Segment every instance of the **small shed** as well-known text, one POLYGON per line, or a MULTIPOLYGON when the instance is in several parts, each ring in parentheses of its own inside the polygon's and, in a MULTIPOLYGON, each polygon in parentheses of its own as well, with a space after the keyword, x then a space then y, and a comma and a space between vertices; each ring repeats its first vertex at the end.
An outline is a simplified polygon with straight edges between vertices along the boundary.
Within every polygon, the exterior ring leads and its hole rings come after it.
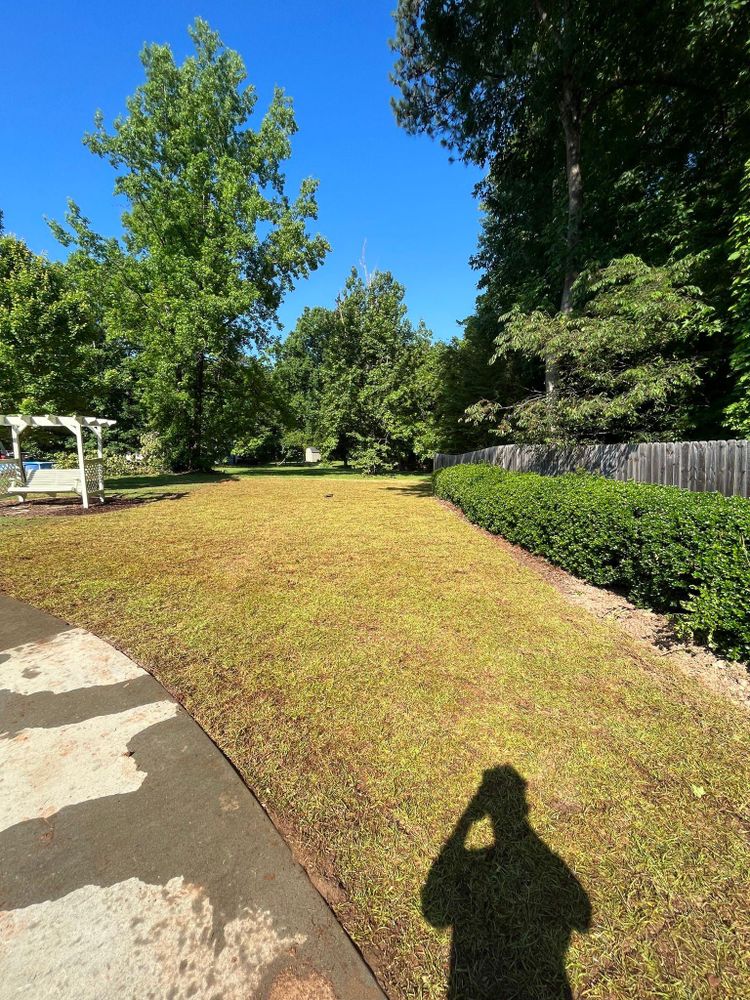
POLYGON ((305 464, 314 464, 321 461, 321 453, 319 449, 312 447, 307 447, 305 453, 305 464))

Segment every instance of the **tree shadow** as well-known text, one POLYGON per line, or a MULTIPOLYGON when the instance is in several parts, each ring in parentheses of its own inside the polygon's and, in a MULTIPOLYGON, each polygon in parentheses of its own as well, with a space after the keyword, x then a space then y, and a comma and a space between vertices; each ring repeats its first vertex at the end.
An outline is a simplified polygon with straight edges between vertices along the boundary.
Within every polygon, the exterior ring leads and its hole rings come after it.
MULTIPOLYGON (((274 912, 274 867, 272 851, 259 849, 267 820, 242 787, 239 779, 203 734, 196 738, 195 722, 183 711, 138 732, 127 744, 127 754, 145 776, 138 790, 112 794, 64 806, 54 813, 23 820, 0 832, 0 909, 15 910, 62 898, 85 886, 112 887, 133 878, 147 884, 166 887, 177 876, 199 889, 210 904, 210 939, 217 954, 225 947, 227 925, 247 913, 274 912), (237 857, 244 857, 246 871, 243 875, 237 857)), ((28 726, 49 726, 59 699, 63 723, 118 713, 123 706, 146 705, 165 696, 150 677, 141 682, 105 685, 46 697, 19 696, 12 707, 28 726), (20 700, 25 697, 31 702, 25 711, 20 700)))
MULTIPOLYGON (((399 493, 403 495, 416 496, 422 498, 432 498, 434 494, 431 479, 424 479, 402 486, 391 486, 385 487, 386 491, 399 493)), ((413 472, 414 477, 419 474, 413 472)))
MULTIPOLYGON (((60 692, 44 690, 28 694, 21 693, 0 687, 0 738, 11 738, 30 726, 37 728, 54 728, 76 724, 101 714, 117 714, 164 700, 164 690, 145 672, 140 676, 119 682, 60 692)), ((0 654, 0 664, 4 656, 0 654)))
POLYGON ((365 480, 399 479, 427 475, 418 471, 394 471, 368 474, 359 469, 350 466, 334 465, 328 466, 320 465, 289 464, 276 466, 230 466, 232 477, 240 478, 267 477, 290 477, 323 478, 353 477, 365 480))
POLYGON ((306 477, 310 478, 327 477, 357 476, 362 474, 352 467, 293 464, 275 466, 240 466, 232 467, 232 475, 238 477, 306 477))
MULTIPOLYGON (((73 627, 64 621, 14 599, 0 591, 0 650, 4 651, 21 645, 46 641, 73 627)), ((0 663, 10 658, 0 654, 0 663)), ((5 721, 4 714, 0 710, 0 720, 5 721)))
POLYGON ((480 786, 432 866, 422 891, 423 916, 436 928, 453 928, 447 1000, 573 1000, 565 962, 572 931, 586 932, 591 924, 591 909, 588 895, 566 864, 540 838, 529 823, 525 780, 510 765, 486 770, 480 786), (467 846, 479 823, 493 841, 489 846, 467 846))
POLYGON ((182 499, 189 495, 189 491, 167 492, 126 495, 119 493, 110 493, 103 505, 95 498, 88 508, 84 508, 79 498, 57 497, 37 497, 27 498, 22 505, 16 502, 0 504, 0 517, 58 517, 103 515, 163 501, 174 501, 182 499))
POLYGON ((114 476, 106 478, 106 487, 108 492, 114 492, 158 488, 169 486, 180 487, 191 485, 212 484, 224 482, 233 478, 233 474, 226 472, 207 472, 205 473, 168 473, 151 475, 114 476))

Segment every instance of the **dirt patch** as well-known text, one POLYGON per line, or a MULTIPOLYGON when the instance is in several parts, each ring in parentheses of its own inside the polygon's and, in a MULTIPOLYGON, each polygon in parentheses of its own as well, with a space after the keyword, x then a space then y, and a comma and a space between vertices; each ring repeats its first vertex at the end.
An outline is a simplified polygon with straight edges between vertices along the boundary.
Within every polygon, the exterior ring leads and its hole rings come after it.
POLYGON ((599 619, 615 622, 628 636, 649 647, 651 652, 668 659, 683 671, 716 693, 726 697, 750 711, 750 672, 747 665, 720 658, 705 647, 685 642, 678 637, 668 617, 646 609, 636 607, 620 594, 587 583, 547 561, 470 522, 460 509, 447 501, 439 500, 440 504, 453 512, 512 555, 523 565, 533 570, 574 604, 585 609, 599 619))
POLYGON ((288 971, 283 972, 274 982, 268 995, 268 1000, 338 1000, 330 982, 313 969, 297 975, 288 971))
POLYGON ((94 500, 88 510, 84 508, 79 500, 65 498, 37 500, 28 500, 23 503, 11 502, 0 502, 0 517, 18 517, 22 518, 68 516, 84 516, 113 513, 150 503, 165 500, 178 500, 188 494, 184 492, 173 492, 139 498, 127 498, 112 497, 102 504, 94 500))

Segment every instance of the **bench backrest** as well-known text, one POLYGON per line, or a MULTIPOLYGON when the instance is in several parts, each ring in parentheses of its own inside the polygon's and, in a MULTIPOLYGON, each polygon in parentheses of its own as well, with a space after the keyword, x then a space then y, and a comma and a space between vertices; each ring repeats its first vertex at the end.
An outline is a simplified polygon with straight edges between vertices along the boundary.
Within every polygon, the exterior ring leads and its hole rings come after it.
POLYGON ((81 475, 78 469, 41 469, 37 470, 29 470, 26 475, 26 488, 36 488, 41 491, 50 492, 55 490, 64 491, 79 491, 81 475))

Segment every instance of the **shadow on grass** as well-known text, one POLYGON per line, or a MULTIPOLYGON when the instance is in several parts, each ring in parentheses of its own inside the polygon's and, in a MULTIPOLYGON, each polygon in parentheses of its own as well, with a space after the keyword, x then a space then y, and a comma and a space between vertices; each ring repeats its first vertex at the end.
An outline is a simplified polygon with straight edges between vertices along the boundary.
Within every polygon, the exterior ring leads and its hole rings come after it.
MULTIPOLYGON (((433 497, 433 489, 431 480, 428 477, 402 486, 389 486, 385 488, 388 491, 396 492, 403 495, 415 496, 429 498, 433 497)), ((415 473, 411 475, 417 476, 422 474, 415 473)))
POLYGON ((108 492, 113 492, 166 487, 170 486, 179 487, 223 482, 233 478, 232 474, 225 471, 220 472, 196 473, 168 473, 157 475, 147 475, 112 477, 107 477, 106 486, 108 492))
POLYGON ((154 493, 132 494, 110 493, 103 505, 96 499, 92 500, 88 509, 84 508, 80 499, 37 497, 27 498, 23 504, 0 504, 0 518, 10 518, 86 516, 107 514, 168 500, 179 500, 189 495, 189 491, 173 492, 162 491, 154 493))
POLYGON ((301 465, 265 466, 246 466, 226 467, 225 472, 239 478, 250 477, 285 476, 290 477, 340 477, 344 476, 353 477, 376 481, 381 479, 406 478, 425 475, 425 473, 414 471, 395 471, 373 474, 367 474, 357 469, 341 465, 323 466, 301 465))
POLYGON ((358 471, 350 467, 336 466, 318 466, 301 464, 297 465, 290 464, 281 466, 238 466, 227 467, 228 471, 231 470, 231 474, 238 477, 296 476, 315 477, 338 476, 351 476, 362 475, 358 471))
POLYGON ((572 932, 589 930, 592 909, 586 892, 565 863, 544 842, 529 823, 525 780, 509 765, 486 770, 481 784, 432 867, 422 891, 422 910, 430 925, 453 929, 447 1000, 503 1000, 510 997, 526 1000, 571 1000, 572 994, 566 971, 565 960, 572 932), (472 847, 467 844, 477 823, 484 827, 492 842, 489 846, 472 847))

